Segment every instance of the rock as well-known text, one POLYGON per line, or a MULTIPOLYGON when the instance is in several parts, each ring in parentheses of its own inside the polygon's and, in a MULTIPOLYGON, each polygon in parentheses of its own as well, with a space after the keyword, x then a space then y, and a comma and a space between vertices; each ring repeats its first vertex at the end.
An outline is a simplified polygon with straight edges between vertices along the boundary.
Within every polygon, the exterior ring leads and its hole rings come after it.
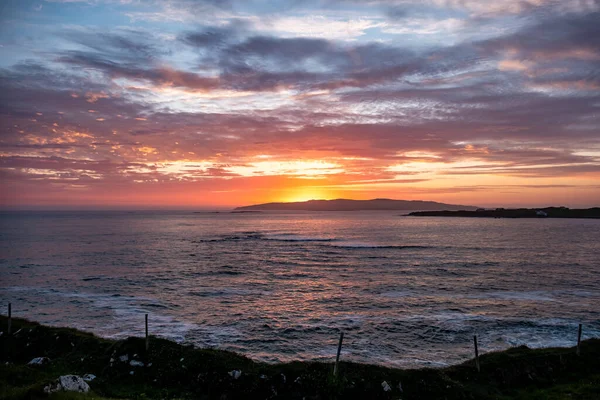
POLYGON ((60 377, 52 383, 44 387, 44 392, 49 393, 60 391, 70 391, 83 393, 87 393, 90 388, 88 384, 81 377, 74 375, 66 375, 60 377))
POLYGON ((96 377, 95 375, 91 374, 86 374, 83 376, 83 380, 87 382, 89 382, 93 381, 96 377))
POLYGON ((183 356, 180 360, 180 362, 183 362, 184 360, 183 356))
POLYGON ((143 367, 144 365, 144 363, 140 361, 135 360, 131 360, 129 364, 134 367, 143 367))
POLYGON ((242 371, 238 370, 233 370, 228 373, 233 379, 237 379, 242 375, 242 371))
POLYGON ((134 371, 130 371, 130 375, 134 375, 134 371))
POLYGON ((51 360, 49 358, 45 357, 36 357, 29 362, 28 365, 45 365, 49 363, 50 363, 51 360))
POLYGON ((122 362, 127 362, 129 360, 129 356, 126 354, 121 356, 120 355, 119 360, 122 362))
POLYGON ((267 376, 263 374, 258 378, 263 379, 267 379, 267 376))
POLYGON ((381 385, 384 391, 387 392, 391 391, 392 389, 386 381, 383 381, 381 385))

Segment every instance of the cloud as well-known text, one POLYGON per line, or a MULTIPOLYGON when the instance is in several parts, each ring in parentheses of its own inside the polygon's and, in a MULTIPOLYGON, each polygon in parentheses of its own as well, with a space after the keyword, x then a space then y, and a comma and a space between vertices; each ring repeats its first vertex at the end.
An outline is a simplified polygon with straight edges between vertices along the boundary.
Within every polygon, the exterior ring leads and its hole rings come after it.
POLYGON ((582 13, 596 11, 600 6, 599 0, 577 0, 566 2, 555 0, 497 0, 493 2, 488 2, 477 0, 369 0, 365 1, 361 0, 334 0, 333 3, 358 4, 371 7, 378 6, 387 10, 393 17, 396 12, 399 17, 403 17, 406 13, 415 8, 421 8, 426 7, 439 10, 458 10, 466 12, 478 17, 483 16, 489 17, 496 16, 532 14, 546 10, 563 13, 570 12, 575 12, 582 13))
MULTIPOLYGON (((429 1, 422 7, 415 2, 323 2, 319 12, 310 12, 309 3, 299 2, 278 16, 266 5, 253 15, 237 0, 222 7, 212 2, 131 3, 124 12, 158 12, 164 7, 176 13, 209 10, 198 23, 167 24, 148 22, 144 29, 119 27, 108 33, 97 27, 56 26, 46 31, 48 48, 34 41, 17 52, 0 67, 0 172, 5 182, 28 196, 44 181, 53 188, 97 194, 112 187, 125 198, 134 184, 150 195, 152 186, 194 191, 191 182, 209 191, 208 180, 217 191, 254 190, 261 185, 313 185, 348 190, 391 190, 409 185, 418 193, 447 193, 452 185, 479 193, 482 180, 491 180, 507 190, 509 181, 533 190, 551 190, 547 183, 553 179, 556 190, 575 178, 587 189, 600 178, 600 150, 598 102, 600 95, 597 66, 600 55, 598 16, 591 3, 563 10, 557 2, 537 1, 491 5, 479 1, 429 1), (506 25, 506 30, 473 34, 473 30, 506 25), (380 13, 363 13, 366 6, 378 5, 380 13), (388 39, 398 34, 414 35, 403 41, 388 39), (442 39, 422 45, 425 36, 442 39)), ((119 9, 116 3, 101 11, 119 9)))
POLYGON ((307 15, 303 16, 273 17, 267 19, 263 18, 257 19, 253 19, 253 27, 258 31, 269 32, 276 33, 283 37, 301 37, 322 38, 332 40, 348 40, 355 39, 366 34, 367 30, 385 26, 384 22, 380 19, 361 18, 335 17, 323 15, 307 15))
POLYGON ((457 18, 449 18, 440 20, 431 18, 427 19, 419 18, 413 18, 409 19, 404 19, 401 24, 387 24, 382 30, 382 32, 392 34, 405 34, 428 35, 438 34, 442 33, 446 35, 451 34, 465 27, 466 23, 465 21, 457 18))
POLYGON ((483 44, 487 50, 507 50, 520 55, 529 55, 534 57, 564 59, 565 57, 572 58, 595 58, 600 52, 600 28, 597 23, 600 13, 596 11, 583 14, 552 15, 543 18, 531 25, 527 26, 516 33, 490 40, 483 44))

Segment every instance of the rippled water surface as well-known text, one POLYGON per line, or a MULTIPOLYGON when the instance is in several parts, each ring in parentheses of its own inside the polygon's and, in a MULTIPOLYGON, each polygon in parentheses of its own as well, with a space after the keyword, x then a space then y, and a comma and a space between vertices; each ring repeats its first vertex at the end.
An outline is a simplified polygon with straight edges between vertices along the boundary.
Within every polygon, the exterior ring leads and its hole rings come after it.
POLYGON ((165 213, 86 212, 82 213, 17 213, 0 215, 0 302, 13 302, 13 314, 45 323, 75 327, 111 337, 143 335, 144 313, 149 313, 151 333, 200 346, 234 350, 264 362, 334 358, 339 330, 345 331, 343 359, 398 366, 442 366, 470 358, 472 334, 479 334, 482 352, 522 344, 530 346, 572 346, 576 340, 578 322, 584 323, 584 337, 600 337, 600 220, 425 218, 403 217, 397 212, 216 214, 183 212, 165 213))

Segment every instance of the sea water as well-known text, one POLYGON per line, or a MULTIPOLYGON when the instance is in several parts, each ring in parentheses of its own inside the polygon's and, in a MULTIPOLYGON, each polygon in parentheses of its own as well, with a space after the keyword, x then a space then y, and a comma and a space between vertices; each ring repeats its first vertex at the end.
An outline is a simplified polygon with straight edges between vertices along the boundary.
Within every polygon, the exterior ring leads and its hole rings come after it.
POLYGON ((30 212, 0 214, 0 302, 12 302, 13 315, 52 325, 75 327, 107 337, 120 338, 144 335, 144 313, 148 313, 151 334, 199 346, 231 350, 261 361, 334 360, 339 332, 345 331, 342 359, 400 367, 444 366, 472 358, 472 335, 478 335, 481 353, 521 345, 535 347, 575 345, 578 324, 583 323, 583 338, 600 336, 600 220, 570 219, 498 219, 407 217, 400 212, 193 213, 179 212, 30 212))

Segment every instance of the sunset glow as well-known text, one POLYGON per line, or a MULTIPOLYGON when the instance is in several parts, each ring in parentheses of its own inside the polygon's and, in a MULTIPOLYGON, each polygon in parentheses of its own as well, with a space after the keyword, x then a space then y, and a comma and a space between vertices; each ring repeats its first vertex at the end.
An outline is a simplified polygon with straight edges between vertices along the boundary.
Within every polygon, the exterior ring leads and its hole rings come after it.
POLYGON ((95 0, 9 0, 0 4, 0 208, 138 207, 147 208, 197 208, 230 207, 252 203, 342 198, 365 199, 376 198, 419 199, 485 206, 548 206, 590 207, 600 205, 600 34, 600 3, 596 1, 512 0, 487 1, 385 0, 283 1, 279 2, 187 0, 143 1, 95 0))

